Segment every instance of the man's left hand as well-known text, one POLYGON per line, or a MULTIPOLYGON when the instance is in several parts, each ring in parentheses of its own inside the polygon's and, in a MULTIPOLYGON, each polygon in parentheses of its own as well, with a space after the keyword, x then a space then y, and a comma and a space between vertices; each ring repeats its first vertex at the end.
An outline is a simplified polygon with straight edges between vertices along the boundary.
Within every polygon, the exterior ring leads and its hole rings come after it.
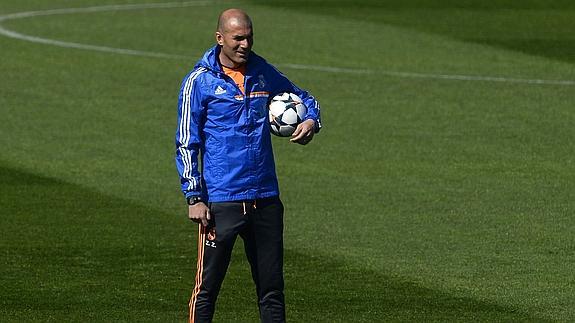
POLYGON ((290 141, 304 145, 308 144, 313 138, 315 131, 314 132, 315 122, 311 119, 307 119, 299 124, 294 132, 291 137, 290 141))

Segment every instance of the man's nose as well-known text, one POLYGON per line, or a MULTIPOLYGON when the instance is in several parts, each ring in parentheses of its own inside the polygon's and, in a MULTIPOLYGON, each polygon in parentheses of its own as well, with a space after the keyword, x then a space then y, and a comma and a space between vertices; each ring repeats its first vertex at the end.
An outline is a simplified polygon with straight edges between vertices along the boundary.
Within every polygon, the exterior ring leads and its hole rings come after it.
POLYGON ((249 48, 250 46, 249 41, 247 39, 243 39, 245 40, 240 41, 240 46, 243 48, 249 48))

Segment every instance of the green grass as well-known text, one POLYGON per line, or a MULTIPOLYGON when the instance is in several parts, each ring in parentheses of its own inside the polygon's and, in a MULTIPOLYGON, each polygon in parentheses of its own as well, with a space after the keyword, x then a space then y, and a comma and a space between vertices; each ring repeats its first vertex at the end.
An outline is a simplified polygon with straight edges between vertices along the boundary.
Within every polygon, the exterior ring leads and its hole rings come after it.
MULTIPOLYGON (((575 194, 573 85, 534 84, 399 77, 378 72, 396 72, 496 76, 527 79, 575 80, 573 35, 575 7, 568 1, 317 1, 254 1, 241 3, 255 21, 255 51, 281 67, 294 82, 316 94, 322 104, 325 129, 305 148, 274 137, 274 148, 286 214, 286 289, 288 318, 294 322, 453 321, 575 321, 573 219, 575 194), (287 68, 287 63, 372 70, 370 74, 332 73, 287 68)), ((127 56, 35 44, 0 36, 0 276, 0 315, 3 321, 184 321, 195 274, 195 226, 187 220, 172 156, 179 82, 207 46, 212 45, 216 15, 231 4, 217 3, 208 6, 43 16, 2 22, 2 26, 21 33, 64 41, 190 56, 184 60, 127 56)), ((248 267, 239 241, 219 300, 216 320, 220 322, 257 322, 257 307, 248 267)), ((4 1, 0 5, 0 15, 16 12, 140 1, 4 1)))

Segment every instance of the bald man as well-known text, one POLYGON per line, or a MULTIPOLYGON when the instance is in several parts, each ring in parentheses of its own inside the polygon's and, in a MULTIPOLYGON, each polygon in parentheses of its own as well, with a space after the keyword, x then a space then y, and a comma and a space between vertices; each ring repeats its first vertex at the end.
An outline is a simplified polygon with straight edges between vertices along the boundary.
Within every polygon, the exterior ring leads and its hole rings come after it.
POLYGON ((283 266, 283 205, 280 199, 272 147, 267 107, 269 99, 282 92, 296 93, 308 108, 306 118, 297 128, 290 140, 301 145, 307 145, 321 128, 319 103, 307 92, 297 87, 275 68, 251 50, 253 45, 253 28, 251 19, 243 10, 229 9, 220 14, 215 35, 217 44, 208 50, 182 82, 178 104, 178 125, 176 135, 176 164, 180 177, 182 191, 187 201, 189 219, 198 223, 198 254, 196 280, 189 306, 189 322, 212 322, 216 300, 228 267, 234 243, 238 235, 244 240, 245 251, 256 287, 261 322, 285 322, 283 266))

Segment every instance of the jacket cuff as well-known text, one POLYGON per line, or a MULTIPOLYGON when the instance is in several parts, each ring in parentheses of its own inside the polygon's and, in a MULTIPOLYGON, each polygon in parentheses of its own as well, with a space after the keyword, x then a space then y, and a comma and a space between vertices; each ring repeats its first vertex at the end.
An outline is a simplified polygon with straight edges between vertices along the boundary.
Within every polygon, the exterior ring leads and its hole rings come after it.
POLYGON ((318 133, 321 129, 322 127, 321 122, 319 118, 318 119, 312 118, 308 118, 308 120, 313 120, 314 122, 314 133, 318 133))

